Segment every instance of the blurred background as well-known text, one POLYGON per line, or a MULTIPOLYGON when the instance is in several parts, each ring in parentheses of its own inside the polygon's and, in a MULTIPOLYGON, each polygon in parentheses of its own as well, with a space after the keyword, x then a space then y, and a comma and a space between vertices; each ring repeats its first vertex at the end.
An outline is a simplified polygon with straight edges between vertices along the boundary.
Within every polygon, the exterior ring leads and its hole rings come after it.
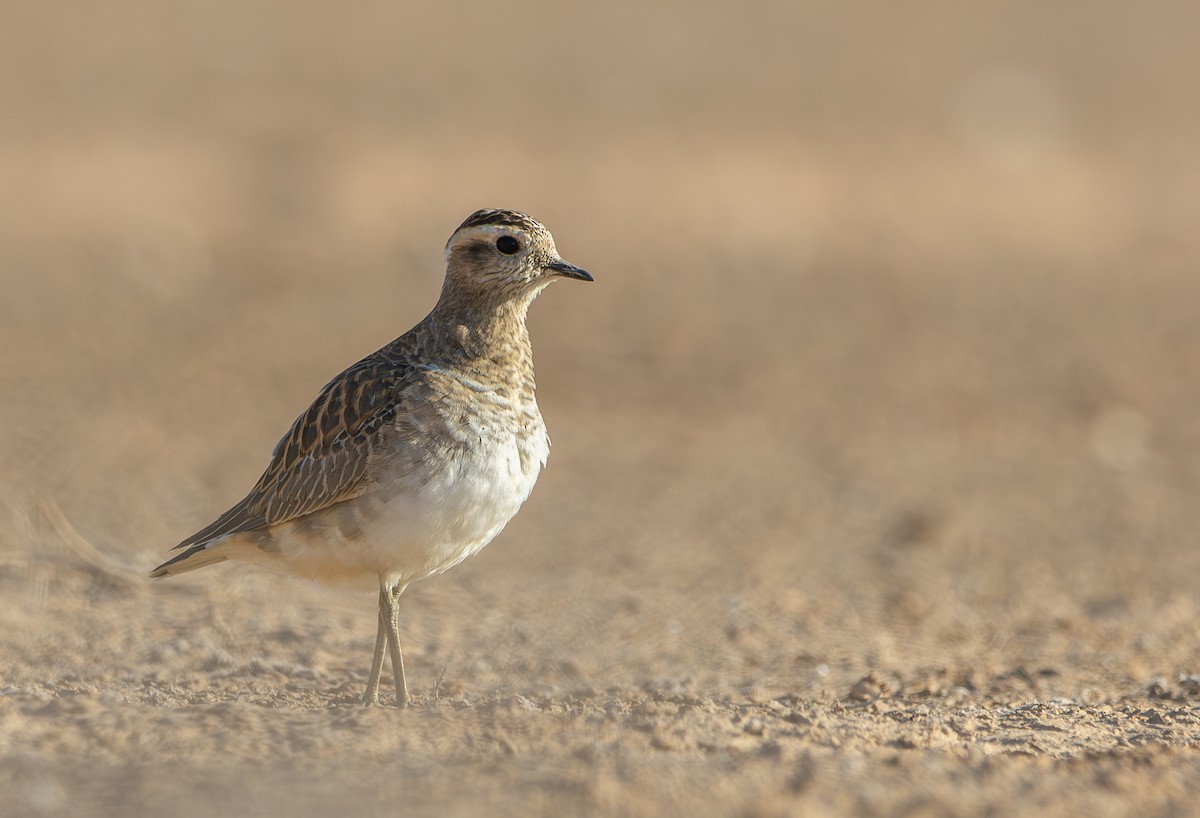
POLYGON ((1039 695, 1108 697, 1195 668, 1200 470, 1200 274, 1200 108, 1196 38, 1200 7, 1180 2, 837 2, 441 4, 113 0, 108 3, 3 3, 0 17, 0 572, 9 680, 77 675, 133 686, 260 657, 317 668, 313 691, 365 676, 375 601, 223 566, 150 588, 139 579, 172 546, 238 499, 256 479, 277 439, 328 378, 420 320, 439 292, 444 240, 477 207, 524 209, 550 226, 563 256, 595 273, 595 285, 554 286, 531 310, 541 405, 555 444, 549 468, 523 513, 490 548, 447 575, 409 589, 404 616, 412 685, 428 692, 441 671, 443 692, 672 685, 708 692, 770 690, 841 695, 862 675, 981 691, 1017 667, 1039 695))

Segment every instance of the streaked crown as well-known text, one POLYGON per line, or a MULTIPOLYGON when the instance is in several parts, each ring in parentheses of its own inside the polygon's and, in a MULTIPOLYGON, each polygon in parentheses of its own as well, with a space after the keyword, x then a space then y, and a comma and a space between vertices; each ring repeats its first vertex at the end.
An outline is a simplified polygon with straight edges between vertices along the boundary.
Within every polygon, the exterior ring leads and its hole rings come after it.
POLYGON ((472 214, 459 226, 458 231, 468 227, 485 226, 490 225, 515 227, 531 232, 542 232, 549 236, 548 230, 541 223, 524 213, 510 210, 490 208, 477 210, 472 214))

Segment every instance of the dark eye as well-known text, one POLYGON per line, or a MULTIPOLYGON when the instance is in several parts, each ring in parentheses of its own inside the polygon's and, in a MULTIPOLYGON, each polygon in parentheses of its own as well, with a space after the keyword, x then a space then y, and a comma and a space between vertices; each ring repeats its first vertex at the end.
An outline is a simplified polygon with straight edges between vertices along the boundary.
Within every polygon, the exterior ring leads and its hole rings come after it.
POLYGON ((496 247, 502 254, 511 255, 517 253, 520 249, 520 245, 518 241, 511 236, 506 235, 496 239, 496 247))

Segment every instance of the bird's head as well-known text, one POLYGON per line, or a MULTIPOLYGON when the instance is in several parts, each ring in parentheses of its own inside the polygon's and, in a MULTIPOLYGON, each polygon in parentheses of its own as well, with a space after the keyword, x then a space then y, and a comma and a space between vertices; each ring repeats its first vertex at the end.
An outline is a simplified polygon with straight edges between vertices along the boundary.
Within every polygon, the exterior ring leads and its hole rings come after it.
POLYGON ((558 255, 552 235, 541 223, 524 213, 501 209, 482 209, 472 214, 452 234, 446 245, 447 285, 464 291, 483 292, 510 298, 532 297, 557 277, 590 281, 594 279, 587 271, 565 261, 558 255))

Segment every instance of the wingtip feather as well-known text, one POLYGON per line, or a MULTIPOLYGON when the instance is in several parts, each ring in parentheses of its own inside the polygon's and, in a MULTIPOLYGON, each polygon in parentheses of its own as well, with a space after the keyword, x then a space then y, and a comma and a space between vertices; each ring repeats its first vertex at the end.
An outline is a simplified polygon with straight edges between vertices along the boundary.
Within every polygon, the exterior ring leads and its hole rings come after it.
POLYGON ((215 553, 207 550, 207 546, 199 546, 191 549, 158 566, 150 572, 149 576, 153 579, 157 579, 191 571, 212 564, 224 561, 228 559, 227 555, 215 553))

